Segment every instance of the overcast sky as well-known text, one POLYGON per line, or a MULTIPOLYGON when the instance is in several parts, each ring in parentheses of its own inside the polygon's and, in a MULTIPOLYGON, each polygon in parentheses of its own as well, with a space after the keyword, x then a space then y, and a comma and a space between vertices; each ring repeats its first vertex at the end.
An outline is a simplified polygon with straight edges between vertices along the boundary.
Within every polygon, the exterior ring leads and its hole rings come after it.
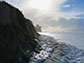
POLYGON ((23 12, 25 17, 33 21, 34 25, 37 24, 41 25, 43 30, 48 31, 58 31, 62 32, 73 31, 83 32, 84 30, 84 0, 5 0, 7 1, 13 5, 18 8, 23 12))

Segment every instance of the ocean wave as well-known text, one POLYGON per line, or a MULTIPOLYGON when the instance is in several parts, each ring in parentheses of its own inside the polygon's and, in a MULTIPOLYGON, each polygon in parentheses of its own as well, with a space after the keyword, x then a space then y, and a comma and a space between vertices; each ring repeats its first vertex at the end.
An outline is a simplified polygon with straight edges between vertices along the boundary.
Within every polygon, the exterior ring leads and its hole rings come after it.
POLYGON ((30 63, 57 63, 55 62, 60 63, 84 63, 84 50, 80 49, 77 48, 77 47, 61 42, 59 42, 55 39, 52 37, 43 35, 39 37, 40 39, 39 43, 40 43, 42 49, 41 50, 39 54, 35 53, 34 54, 32 58, 31 59, 30 63))

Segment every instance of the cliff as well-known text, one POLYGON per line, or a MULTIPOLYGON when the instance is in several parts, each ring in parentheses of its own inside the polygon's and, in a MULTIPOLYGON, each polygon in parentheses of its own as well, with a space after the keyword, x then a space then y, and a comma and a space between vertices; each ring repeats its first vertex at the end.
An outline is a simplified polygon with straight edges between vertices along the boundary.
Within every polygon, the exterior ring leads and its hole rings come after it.
POLYGON ((24 63, 28 62, 33 53, 33 52, 37 52, 38 54, 40 46, 39 45, 35 39, 38 39, 39 35, 36 31, 31 21, 25 18, 24 17, 22 13, 18 9, 7 3, 3 1, 4 2, 0 2, 0 63, 24 63))

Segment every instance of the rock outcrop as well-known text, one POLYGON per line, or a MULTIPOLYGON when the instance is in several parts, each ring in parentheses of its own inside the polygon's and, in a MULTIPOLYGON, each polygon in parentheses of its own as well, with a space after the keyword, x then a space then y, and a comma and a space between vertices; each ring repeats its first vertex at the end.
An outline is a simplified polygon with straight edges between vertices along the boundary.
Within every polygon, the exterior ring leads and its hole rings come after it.
POLYGON ((16 8, 9 4, 3 1, 4 2, 0 2, 0 63, 24 63, 28 62, 33 53, 33 52, 37 52, 38 54, 40 46, 39 45, 35 39, 38 39, 39 34, 36 32, 34 27, 31 21, 25 18, 24 17, 22 13, 16 8))
POLYGON ((37 32, 42 32, 41 28, 42 27, 38 25, 37 24, 35 28, 37 32))

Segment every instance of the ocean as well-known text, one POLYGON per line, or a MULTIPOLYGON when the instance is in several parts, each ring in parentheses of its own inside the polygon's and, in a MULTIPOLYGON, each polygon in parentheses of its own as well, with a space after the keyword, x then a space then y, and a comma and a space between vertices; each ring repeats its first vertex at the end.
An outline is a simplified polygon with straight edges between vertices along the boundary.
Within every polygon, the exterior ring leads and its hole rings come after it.
POLYGON ((58 32, 60 33, 56 32, 41 32, 41 34, 40 32, 41 36, 39 36, 39 40, 40 40, 39 44, 41 45, 41 49, 40 53, 35 53, 33 57, 31 58, 30 63, 84 63, 84 50, 81 49, 84 49, 83 44, 84 46, 83 41, 84 40, 83 37, 84 37, 83 33, 65 33, 61 32, 63 33, 58 32), (74 45, 77 47, 72 46, 74 45), (57 42, 58 39, 58 44, 57 42))
POLYGON ((51 36, 58 40, 58 42, 64 42, 64 43, 72 45, 80 49, 83 49, 84 51, 84 33, 74 32, 41 32, 40 34, 51 36))

